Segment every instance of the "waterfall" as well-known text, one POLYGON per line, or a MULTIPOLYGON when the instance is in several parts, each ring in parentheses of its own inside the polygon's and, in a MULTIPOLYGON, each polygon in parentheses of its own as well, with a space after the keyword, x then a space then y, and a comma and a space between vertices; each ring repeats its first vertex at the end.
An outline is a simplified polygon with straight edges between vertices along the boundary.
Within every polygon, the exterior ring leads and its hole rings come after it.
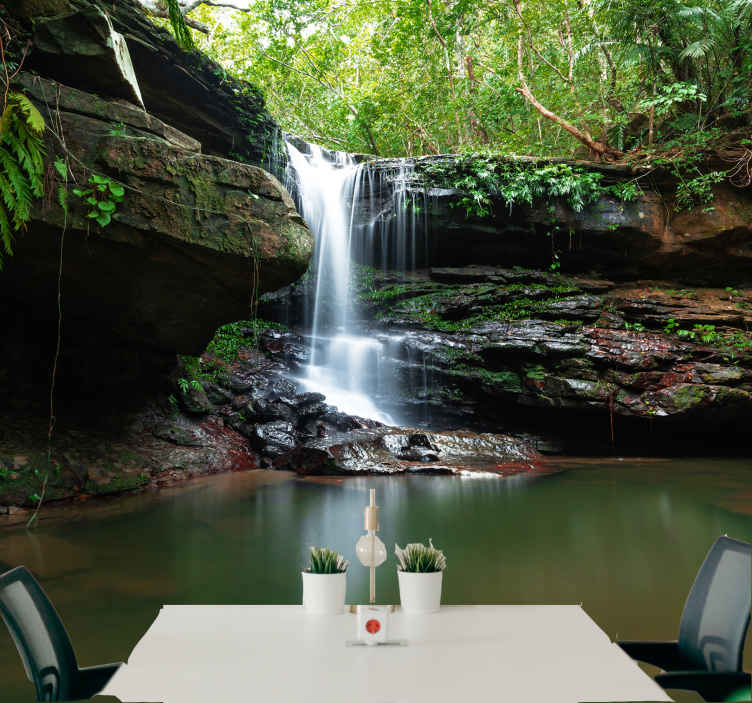
POLYGON ((394 424, 395 418, 380 407, 378 400, 391 396, 391 380, 388 369, 387 349, 384 342, 364 333, 357 311, 351 266, 354 248, 362 248, 361 236, 353 237, 353 219, 354 195, 359 189, 366 170, 348 154, 327 151, 311 144, 306 155, 288 141, 288 154, 294 181, 292 190, 297 196, 299 210, 313 233, 316 241, 310 273, 313 278, 313 310, 310 335, 311 357, 305 375, 297 380, 305 389, 323 393, 329 402, 343 412, 394 424))

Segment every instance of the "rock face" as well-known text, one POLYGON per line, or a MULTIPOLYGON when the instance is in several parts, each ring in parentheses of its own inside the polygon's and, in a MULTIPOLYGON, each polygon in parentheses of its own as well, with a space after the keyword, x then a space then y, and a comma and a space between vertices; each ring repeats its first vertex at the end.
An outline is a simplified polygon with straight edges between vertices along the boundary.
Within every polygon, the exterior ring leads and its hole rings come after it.
POLYGON ((609 447, 613 422, 616 445, 627 448, 636 436, 644 449, 658 445, 671 450, 697 442, 718 447, 744 443, 752 407, 752 292, 742 289, 677 289, 670 283, 655 281, 619 285, 605 279, 571 277, 531 270, 480 266, 460 268, 436 268, 395 284, 390 276, 372 278, 362 299, 378 333, 401 336, 398 366, 407 406, 412 398, 432 407, 435 426, 470 426, 536 433, 560 447, 609 447), (416 370, 420 371, 419 389, 415 387, 416 370))
MULTIPOLYGON (((677 213, 674 206, 676 183, 667 173, 636 167, 575 162, 566 163, 600 173, 604 185, 638 178, 645 191, 629 203, 606 196, 577 213, 560 200, 510 208, 502 200, 494 203, 494 212, 485 217, 466 217, 459 192, 450 188, 426 188, 426 182, 412 171, 453 156, 399 160, 373 160, 368 162, 370 191, 363 190, 355 204, 358 224, 378 222, 384 238, 398 241, 397 228, 404 225, 404 217, 394 205, 394 193, 408 183, 404 204, 413 201, 420 206, 412 224, 418 253, 418 267, 474 265, 488 262, 503 266, 521 265, 533 268, 547 268, 556 249, 563 270, 570 272, 594 272, 619 280, 658 278, 683 281, 693 285, 722 286, 747 282, 752 268, 752 191, 727 185, 715 185, 713 207, 699 206, 677 213)), ((380 250, 373 259, 379 262, 380 250)))
POLYGON ((34 44, 26 66, 66 85, 102 95, 132 100, 121 78, 113 78, 114 69, 111 62, 106 63, 107 47, 98 39, 102 33, 102 12, 106 15, 114 30, 122 37, 129 54, 146 111, 202 143, 204 152, 269 168, 281 154, 278 128, 265 108, 262 96, 256 88, 229 76, 221 66, 199 53, 181 49, 167 30, 157 27, 147 16, 138 0, 48 0, 19 0, 18 15, 29 20, 29 35, 34 44), (99 70, 92 70, 92 61, 99 61, 99 70))
POLYGON ((257 167, 202 154, 199 142, 130 104, 113 102, 25 73, 18 81, 45 116, 55 115, 46 141, 47 197, 35 203, 29 228, 17 237, 15 255, 9 258, 0 280, 0 305, 11 328, 19 328, 19 337, 4 337, 5 359, 13 362, 16 387, 48 382, 47 371, 39 378, 41 358, 51 359, 57 312, 55 302, 62 232, 65 228, 61 275, 65 319, 61 387, 120 385, 164 372, 174 361, 175 353, 200 354, 220 324, 247 317, 253 294, 278 288, 300 277, 307 267, 314 241, 284 188, 268 173, 257 167), (92 172, 122 185, 126 191, 109 225, 103 228, 86 216, 91 207, 72 190, 86 188, 92 172), (52 164, 56 160, 67 165, 67 184, 52 164), (66 189, 67 214, 58 202, 58 189, 66 189), (82 365, 80 355, 95 358, 82 365), (32 314, 36 325, 23 324, 32 314))
MULTIPOLYGON (((126 414, 119 408, 102 406, 94 422, 90 416, 79 423, 60 422, 47 458, 48 419, 8 412, 8 406, 0 407, 0 516, 11 506, 35 507, 46 475, 49 479, 44 488, 46 500, 86 500, 92 496, 155 488, 199 475, 262 468, 294 471, 303 476, 412 473, 489 474, 501 476, 524 473, 538 476, 553 470, 527 441, 507 435, 431 432, 383 426, 378 423, 339 412, 317 393, 300 393, 288 378, 291 368, 281 360, 280 351, 285 344, 300 344, 294 335, 265 332, 257 349, 250 335, 235 361, 223 365, 215 380, 198 381, 184 389, 175 381, 170 402, 166 396, 126 414)), ((204 354, 207 364, 219 360, 204 354)))
POLYGON ((19 0, 8 9, 10 60, 25 61, 11 88, 25 92, 46 119, 45 198, 34 202, 31 222, 16 236, 15 251, 0 274, 0 309, 8 334, 0 336, 0 395, 5 403, 20 407, 48 397, 54 359, 59 348, 55 366, 59 411, 105 400, 109 406, 137 408, 146 396, 163 392, 178 354, 200 354, 220 324, 249 317, 255 297, 295 281, 307 268, 314 241, 283 186, 257 164, 271 164, 278 131, 264 107, 262 96, 253 86, 227 78, 221 68, 199 52, 181 50, 168 32, 154 25, 136 0, 19 0), (87 215, 99 208, 101 182, 106 193, 110 184, 124 194, 103 226, 87 215))
POLYGON ((434 474, 507 476, 522 473, 544 474, 552 471, 530 443, 508 435, 474 433, 469 431, 427 432, 401 428, 378 428, 329 437, 305 444, 287 455, 285 461, 301 475, 327 475, 332 474, 359 475, 372 473, 385 474, 434 474))

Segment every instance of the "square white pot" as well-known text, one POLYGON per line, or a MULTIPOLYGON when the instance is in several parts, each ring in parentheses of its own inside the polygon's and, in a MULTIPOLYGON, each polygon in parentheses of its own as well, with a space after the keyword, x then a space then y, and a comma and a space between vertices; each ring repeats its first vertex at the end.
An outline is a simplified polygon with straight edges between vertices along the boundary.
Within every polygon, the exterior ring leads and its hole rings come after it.
POLYGON ((331 574, 319 574, 302 571, 303 587, 303 606, 307 612, 317 614, 340 614, 344 612, 346 589, 346 572, 331 574))
POLYGON ((408 614, 420 614, 437 612, 440 608, 443 571, 423 573, 415 572, 405 572, 398 570, 398 576, 401 606, 403 611, 408 614))

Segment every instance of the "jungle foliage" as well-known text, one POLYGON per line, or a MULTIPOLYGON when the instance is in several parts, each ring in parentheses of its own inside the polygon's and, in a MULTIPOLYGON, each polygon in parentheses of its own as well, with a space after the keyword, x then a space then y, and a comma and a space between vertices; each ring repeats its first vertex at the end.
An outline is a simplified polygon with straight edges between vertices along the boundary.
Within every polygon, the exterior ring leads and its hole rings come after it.
POLYGON ((283 128, 332 147, 387 156, 473 151, 592 157, 613 160, 662 148, 682 150, 694 145, 693 135, 712 135, 712 129, 748 126, 752 80, 752 0, 382 0, 248 0, 242 12, 198 2, 181 3, 197 46, 212 55, 230 72, 259 85, 283 128))
POLYGON ((41 197, 44 193, 43 176, 43 163, 44 149, 42 138, 45 123, 40 113, 23 93, 10 92, 4 99, 0 116, 0 266, 2 268, 4 256, 12 256, 14 234, 28 223, 33 198, 41 197))

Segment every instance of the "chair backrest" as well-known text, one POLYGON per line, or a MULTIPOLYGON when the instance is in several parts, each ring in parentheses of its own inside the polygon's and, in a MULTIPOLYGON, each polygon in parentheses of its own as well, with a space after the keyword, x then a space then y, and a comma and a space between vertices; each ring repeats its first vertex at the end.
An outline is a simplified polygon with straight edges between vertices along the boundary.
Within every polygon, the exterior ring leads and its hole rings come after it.
POLYGON ((750 544, 723 536, 714 543, 699 570, 689 594, 681 618, 678 644, 681 655, 691 663, 695 668, 718 672, 741 671, 745 636, 749 625, 752 596, 752 548, 750 544))
POLYGON ((74 683, 78 669, 73 649, 66 631, 56 611, 37 581, 25 567, 21 566, 0 575, 0 613, 8 628, 23 661, 27 676, 35 686, 38 700, 43 701, 65 700, 74 683))

